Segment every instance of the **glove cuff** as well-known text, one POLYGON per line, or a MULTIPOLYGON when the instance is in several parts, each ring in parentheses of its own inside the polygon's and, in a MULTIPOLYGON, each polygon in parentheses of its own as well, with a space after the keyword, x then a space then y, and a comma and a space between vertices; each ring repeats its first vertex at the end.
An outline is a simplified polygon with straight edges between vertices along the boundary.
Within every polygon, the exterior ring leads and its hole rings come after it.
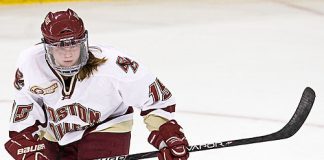
POLYGON ((167 147, 166 143, 164 142, 163 138, 159 133, 159 131, 152 131, 148 138, 148 142, 151 144, 156 148, 160 150, 161 149, 167 147))

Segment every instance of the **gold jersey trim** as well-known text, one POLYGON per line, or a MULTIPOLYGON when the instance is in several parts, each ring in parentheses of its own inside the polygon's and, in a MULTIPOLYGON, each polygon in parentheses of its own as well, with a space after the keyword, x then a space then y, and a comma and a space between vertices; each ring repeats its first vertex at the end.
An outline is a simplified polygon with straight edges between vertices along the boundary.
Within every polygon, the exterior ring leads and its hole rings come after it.
MULTIPOLYGON (((105 129, 98 131, 91 131, 94 132, 104 132, 119 133, 123 133, 130 132, 132 129, 133 124, 133 120, 128 120, 130 121, 126 121, 115 124, 105 129)), ((47 140, 53 142, 57 142, 57 140, 47 132, 42 132, 41 136, 39 137, 43 137, 47 140)))
POLYGON ((146 125, 146 127, 149 131, 158 130, 159 130, 159 128, 160 126, 168 121, 169 121, 169 120, 160 116, 154 115, 155 114, 151 114, 144 116, 144 121, 146 125))

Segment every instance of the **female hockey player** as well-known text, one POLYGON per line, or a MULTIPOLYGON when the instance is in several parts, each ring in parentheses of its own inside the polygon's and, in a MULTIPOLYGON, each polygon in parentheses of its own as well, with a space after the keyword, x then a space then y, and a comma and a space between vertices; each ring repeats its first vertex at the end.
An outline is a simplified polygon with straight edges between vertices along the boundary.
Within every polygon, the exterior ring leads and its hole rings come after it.
POLYGON ((49 12, 41 26, 42 36, 42 42, 22 52, 18 62, 14 83, 16 94, 10 121, 9 141, 5 145, 6 149, 15 160, 85 160, 122 155, 128 155, 131 135, 133 107, 140 109, 147 127, 151 133, 147 141, 160 151, 158 155, 159 160, 188 160, 189 154, 186 148, 188 144, 181 127, 172 117, 175 110, 175 100, 169 90, 163 85, 159 79, 149 72, 147 68, 135 59, 111 47, 105 46, 88 46, 88 33, 84 26, 82 19, 70 8, 65 11, 49 12))

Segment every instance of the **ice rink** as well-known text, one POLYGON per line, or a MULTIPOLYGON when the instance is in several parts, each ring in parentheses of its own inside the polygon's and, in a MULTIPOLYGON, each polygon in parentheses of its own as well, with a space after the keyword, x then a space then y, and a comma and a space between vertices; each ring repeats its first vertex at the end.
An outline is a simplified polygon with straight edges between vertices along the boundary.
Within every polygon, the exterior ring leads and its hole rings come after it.
MULTIPOLYGON (((0 46, 1 50, 0 67, 1 78, 0 89, 1 120, 0 159, 11 159, 2 145, 8 140, 8 123, 10 115, 14 89, 13 84, 16 60, 21 50, 39 42, 41 37, 40 26, 46 14, 50 11, 65 10, 69 7, 76 11, 83 19, 88 30, 90 43, 109 44, 133 54, 151 69, 168 87, 177 100, 177 111, 176 118, 183 127, 191 145, 209 143, 257 136, 275 132, 285 125, 295 111, 303 90, 307 86, 312 87, 317 95, 313 108, 303 127, 291 139, 197 152, 190 154, 190 159, 199 160, 324 160, 324 154, 324 4, 324 0, 119 0, 121 1, 97 2, 45 4, 13 6, 0 6, 0 46)), ((137 110, 135 116, 134 129, 132 136, 131 153, 136 153, 154 150, 148 143, 146 139, 149 134, 137 110)))

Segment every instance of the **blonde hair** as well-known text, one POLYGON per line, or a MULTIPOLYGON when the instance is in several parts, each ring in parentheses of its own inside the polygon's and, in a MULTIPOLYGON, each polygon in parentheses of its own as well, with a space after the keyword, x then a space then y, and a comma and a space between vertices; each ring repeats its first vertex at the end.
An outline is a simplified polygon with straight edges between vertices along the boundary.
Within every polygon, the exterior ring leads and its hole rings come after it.
MULTIPOLYGON (((85 78, 89 78, 94 72, 95 71, 97 71, 98 67, 99 66, 105 63, 108 60, 105 57, 101 58, 99 58, 95 57, 93 53, 89 50, 89 57, 86 65, 81 68, 77 76, 78 80, 81 81, 85 79, 85 78)), ((95 47, 91 47, 91 49, 95 49, 101 52, 100 48, 95 47)))

